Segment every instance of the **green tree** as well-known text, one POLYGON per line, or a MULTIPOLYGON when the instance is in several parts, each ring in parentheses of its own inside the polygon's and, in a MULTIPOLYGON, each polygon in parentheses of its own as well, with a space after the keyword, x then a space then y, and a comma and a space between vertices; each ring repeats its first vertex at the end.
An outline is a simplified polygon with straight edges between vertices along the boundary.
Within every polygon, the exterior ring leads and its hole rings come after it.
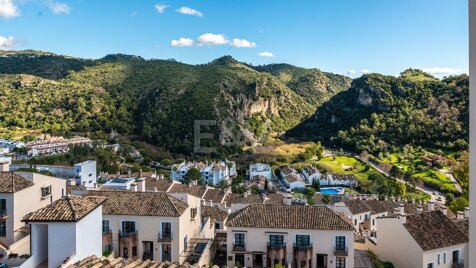
POLYGON ((202 174, 201 173, 198 169, 194 168, 190 168, 184 176, 183 177, 186 184, 187 182, 187 184, 193 181, 197 181, 197 182, 202 178, 202 174))
POLYGON ((322 201, 324 204, 329 204, 331 200, 330 201, 330 196, 326 194, 324 196, 323 194, 322 201))

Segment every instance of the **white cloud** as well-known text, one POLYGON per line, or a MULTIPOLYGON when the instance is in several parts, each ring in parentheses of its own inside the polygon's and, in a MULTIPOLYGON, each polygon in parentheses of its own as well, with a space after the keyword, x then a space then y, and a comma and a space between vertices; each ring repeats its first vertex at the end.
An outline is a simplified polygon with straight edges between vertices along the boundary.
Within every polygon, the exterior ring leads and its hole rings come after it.
POLYGON ((65 3, 64 3, 55 2, 50 4, 50 10, 55 14, 69 14, 71 10, 71 7, 65 3))
POLYGON ((231 41, 230 46, 238 48, 252 48, 256 47, 256 43, 255 42, 251 42, 245 39, 241 39, 235 38, 231 41))
POLYGON ((14 5, 13 0, 0 0, 0 18, 7 19, 13 18, 16 17, 20 15, 20 11, 16 5, 14 5))
POLYGON ((267 57, 274 57, 273 53, 266 51, 263 52, 259 53, 258 52, 258 56, 267 57))
POLYGON ((432 67, 430 68, 424 68, 423 71, 430 74, 437 75, 442 75, 459 74, 464 73, 464 71, 459 69, 443 67, 432 67))
POLYGON ((180 8, 175 11, 181 14, 196 16, 203 17, 203 13, 197 10, 187 7, 184 6, 180 8))
POLYGON ((226 37, 222 34, 217 34, 208 33, 204 34, 199 37, 198 38, 196 42, 197 46, 205 46, 224 45, 230 42, 225 38, 226 37))
POLYGON ((360 71, 362 74, 367 74, 371 72, 371 70, 369 69, 364 69, 360 71))
POLYGON ((155 8, 158 13, 163 13, 168 6, 164 4, 157 4, 156 3, 155 8))
POLYGON ((16 41, 12 36, 6 37, 0 35, 0 49, 10 49, 14 47, 16 41))
POLYGON ((174 47, 186 47, 193 46, 195 42, 192 39, 188 38, 180 38, 177 40, 172 40, 171 42, 171 46, 174 47))

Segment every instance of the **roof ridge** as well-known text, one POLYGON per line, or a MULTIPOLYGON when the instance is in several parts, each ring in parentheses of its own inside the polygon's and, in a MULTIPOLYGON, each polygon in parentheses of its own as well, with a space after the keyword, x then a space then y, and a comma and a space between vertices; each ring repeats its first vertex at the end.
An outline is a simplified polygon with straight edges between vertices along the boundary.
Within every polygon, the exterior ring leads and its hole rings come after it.
POLYGON ((73 214, 73 219, 74 221, 78 221, 77 212, 77 211, 73 203, 72 202, 71 197, 72 196, 68 195, 66 197, 67 202, 71 209, 73 214))
MULTIPOLYGON (((164 195, 168 198, 167 199, 171 204, 174 208, 175 209, 176 213, 180 215, 181 214, 176 205, 172 200, 171 198, 175 199, 177 201, 182 202, 184 202, 166 193, 160 193, 162 194, 166 194, 164 195)), ((187 205, 188 207, 188 202, 187 205)))

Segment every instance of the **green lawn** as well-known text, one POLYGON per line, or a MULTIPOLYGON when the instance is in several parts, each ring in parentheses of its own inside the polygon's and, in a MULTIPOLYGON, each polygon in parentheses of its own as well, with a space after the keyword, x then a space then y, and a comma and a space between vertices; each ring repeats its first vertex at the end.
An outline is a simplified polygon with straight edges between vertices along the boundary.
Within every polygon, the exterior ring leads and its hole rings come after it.
MULTIPOLYGON (((427 170, 419 173, 415 173, 414 176, 422 179, 424 183, 430 187, 433 185, 439 185, 440 189, 436 190, 441 190, 456 191, 456 189, 452 181, 445 175, 438 171, 432 170, 433 169, 429 169, 427 170)), ((435 188, 437 187, 433 187, 431 188, 435 188)))

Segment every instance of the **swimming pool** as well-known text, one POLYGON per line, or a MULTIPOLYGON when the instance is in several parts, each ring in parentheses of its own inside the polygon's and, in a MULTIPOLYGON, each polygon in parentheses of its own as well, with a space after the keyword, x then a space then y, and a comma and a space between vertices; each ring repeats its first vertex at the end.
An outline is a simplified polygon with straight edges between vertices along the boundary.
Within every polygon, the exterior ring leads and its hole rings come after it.
POLYGON ((323 194, 343 194, 344 192, 344 188, 336 187, 332 188, 321 188, 320 193, 323 194))

